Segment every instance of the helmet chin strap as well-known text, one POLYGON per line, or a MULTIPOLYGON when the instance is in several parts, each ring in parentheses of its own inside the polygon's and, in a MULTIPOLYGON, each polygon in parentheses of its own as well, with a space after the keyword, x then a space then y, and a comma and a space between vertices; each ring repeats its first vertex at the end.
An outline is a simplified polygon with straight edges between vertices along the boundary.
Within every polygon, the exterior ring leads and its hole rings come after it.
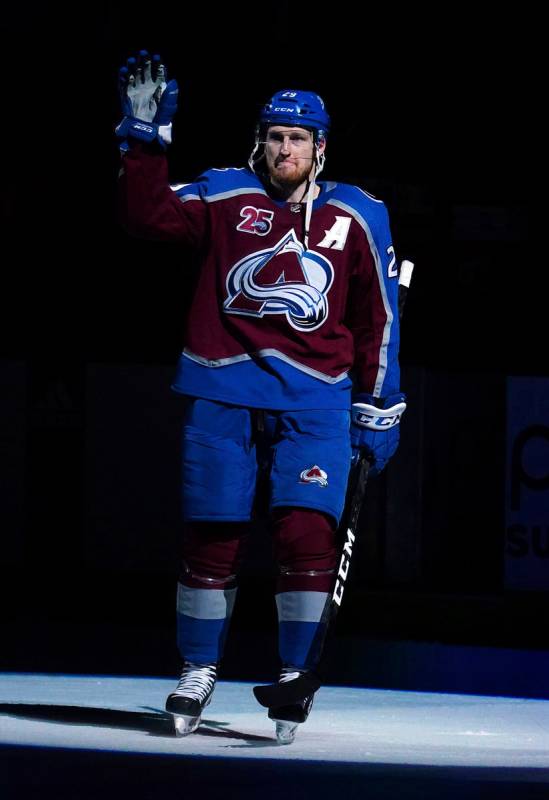
POLYGON ((251 171, 255 173, 255 166, 257 162, 261 159, 259 157, 256 162, 256 159, 254 158, 259 148, 259 137, 256 135, 254 146, 252 151, 248 159, 248 164, 251 171))
POLYGON ((316 179, 324 167, 325 158, 324 154, 319 152, 318 144, 315 144, 315 162, 313 170, 313 174, 310 180, 307 195, 305 216, 304 237, 304 246, 307 251, 308 248, 309 234, 311 217, 316 185, 316 179))

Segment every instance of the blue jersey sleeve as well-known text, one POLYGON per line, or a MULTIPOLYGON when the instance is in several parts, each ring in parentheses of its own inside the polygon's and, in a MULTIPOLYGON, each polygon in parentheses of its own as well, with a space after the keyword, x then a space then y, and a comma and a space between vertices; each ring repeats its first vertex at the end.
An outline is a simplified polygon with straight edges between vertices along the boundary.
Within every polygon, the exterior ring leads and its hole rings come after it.
POLYGON ((398 269, 391 235, 388 212, 384 204, 356 187, 347 187, 343 201, 363 230, 363 246, 357 256, 351 279, 347 317, 346 322, 353 335, 355 351, 354 366, 354 377, 355 389, 381 398, 400 390, 400 373, 398 359, 399 343, 398 294, 398 269))

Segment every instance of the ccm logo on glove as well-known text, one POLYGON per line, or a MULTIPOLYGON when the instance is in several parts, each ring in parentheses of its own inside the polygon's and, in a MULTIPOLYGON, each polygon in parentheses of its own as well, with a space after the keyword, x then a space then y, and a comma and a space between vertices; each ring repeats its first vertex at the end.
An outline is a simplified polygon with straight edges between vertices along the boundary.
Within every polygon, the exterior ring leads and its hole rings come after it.
POLYGON ((356 425, 373 430, 384 430, 399 424, 401 416, 406 408, 403 395, 398 396, 399 401, 391 405, 387 408, 378 408, 372 403, 355 402, 352 406, 352 422, 356 425))

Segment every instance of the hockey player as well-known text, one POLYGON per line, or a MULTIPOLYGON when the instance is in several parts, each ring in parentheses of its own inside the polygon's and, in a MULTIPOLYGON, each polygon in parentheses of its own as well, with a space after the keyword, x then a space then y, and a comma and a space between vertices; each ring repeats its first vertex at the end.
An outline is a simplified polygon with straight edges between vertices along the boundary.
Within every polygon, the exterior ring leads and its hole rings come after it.
MULTIPOLYGON (((366 447, 373 475, 381 471, 398 446, 398 424, 375 430, 376 409, 386 409, 405 399, 399 388, 398 272, 385 205, 355 186, 317 180, 324 163, 330 120, 320 96, 312 92, 290 89, 277 92, 261 111, 248 168, 210 169, 192 183, 169 188, 166 153, 177 103, 177 84, 168 80, 159 58, 143 52, 120 71, 123 119, 117 127, 123 158, 120 182, 122 224, 134 235, 179 242, 199 254, 200 266, 185 332, 185 344, 172 388, 185 396, 183 445, 183 558, 177 598, 178 644, 183 661, 181 680, 165 704, 182 736, 195 730, 213 692, 235 598, 238 571, 255 494, 258 456, 256 444, 260 428, 269 448, 270 518, 279 572, 276 591, 283 682, 316 665, 322 613, 334 587, 336 566, 335 531, 342 512, 352 452, 366 447)), ((313 696, 294 706, 268 709, 281 743, 292 742, 298 724, 306 720, 313 696)))

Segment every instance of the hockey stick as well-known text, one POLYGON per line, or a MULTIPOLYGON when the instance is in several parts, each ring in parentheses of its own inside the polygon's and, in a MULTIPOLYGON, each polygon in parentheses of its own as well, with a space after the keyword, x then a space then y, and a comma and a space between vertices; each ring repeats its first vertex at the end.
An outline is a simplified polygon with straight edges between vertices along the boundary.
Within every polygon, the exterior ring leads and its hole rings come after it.
MULTIPOLYGON (((254 687, 253 691, 256 698, 262 706, 269 708, 291 705, 302 701, 317 690, 325 682, 326 666, 326 643, 333 634, 337 615, 341 604, 349 569, 353 546, 356 536, 359 515, 363 504, 368 474, 370 465, 366 456, 365 451, 361 451, 358 458, 351 471, 348 488, 346 504, 340 528, 346 531, 346 538, 342 552, 334 590, 330 599, 325 606, 318 630, 319 638, 314 642, 310 650, 319 652, 321 656, 316 669, 306 671, 294 679, 281 683, 277 683, 254 687)), ((401 319, 414 265, 409 261, 402 261, 399 277, 399 292, 398 303, 399 317, 401 319)))

